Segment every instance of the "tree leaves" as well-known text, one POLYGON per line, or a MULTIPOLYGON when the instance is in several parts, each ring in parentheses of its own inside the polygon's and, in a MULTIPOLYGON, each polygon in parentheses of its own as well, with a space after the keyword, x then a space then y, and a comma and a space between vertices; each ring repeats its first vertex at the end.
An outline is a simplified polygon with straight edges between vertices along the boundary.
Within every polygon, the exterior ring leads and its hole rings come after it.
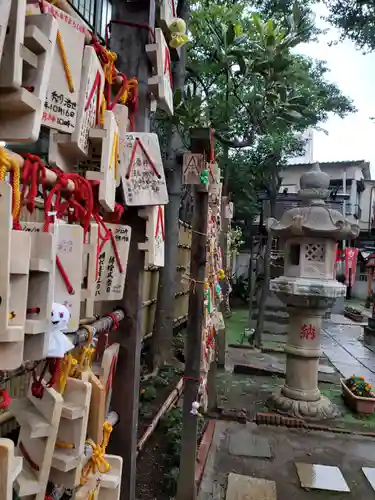
POLYGON ((225 39, 226 37, 226 46, 228 47, 232 45, 234 41, 236 36, 235 29, 234 25, 230 23, 228 27, 227 26, 226 34, 225 39))

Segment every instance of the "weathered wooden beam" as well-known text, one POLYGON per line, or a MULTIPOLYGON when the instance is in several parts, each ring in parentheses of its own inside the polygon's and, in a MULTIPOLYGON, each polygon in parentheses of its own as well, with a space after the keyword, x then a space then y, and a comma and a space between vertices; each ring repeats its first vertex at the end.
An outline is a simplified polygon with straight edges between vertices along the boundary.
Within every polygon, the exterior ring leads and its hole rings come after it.
MULTIPOLYGON (((190 270, 190 277, 191 285, 190 289, 186 340, 185 349, 185 369, 184 378, 185 384, 183 406, 183 423, 180 468, 176 500, 195 500, 197 495, 195 477, 198 431, 198 421, 197 416, 192 414, 192 403, 197 400, 200 383, 200 375, 203 325, 204 319, 204 302, 206 267, 206 253, 208 218, 208 191, 199 185, 194 185, 194 213, 192 227, 192 236, 190 270)), ((196 153, 207 153, 207 158, 210 150, 210 129, 198 130, 194 129, 191 133, 191 152, 196 153)))

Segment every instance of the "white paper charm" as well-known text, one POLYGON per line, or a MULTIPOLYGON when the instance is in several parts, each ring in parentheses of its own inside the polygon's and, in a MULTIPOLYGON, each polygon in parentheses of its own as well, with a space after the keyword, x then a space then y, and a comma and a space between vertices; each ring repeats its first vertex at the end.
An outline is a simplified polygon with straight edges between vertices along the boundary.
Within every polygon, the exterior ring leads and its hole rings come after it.
POLYGON ((67 329, 70 318, 70 313, 68 309, 65 305, 57 303, 53 303, 51 315, 51 320, 52 326, 49 337, 48 358, 63 358, 67 352, 74 348, 73 344, 62 331, 67 329))

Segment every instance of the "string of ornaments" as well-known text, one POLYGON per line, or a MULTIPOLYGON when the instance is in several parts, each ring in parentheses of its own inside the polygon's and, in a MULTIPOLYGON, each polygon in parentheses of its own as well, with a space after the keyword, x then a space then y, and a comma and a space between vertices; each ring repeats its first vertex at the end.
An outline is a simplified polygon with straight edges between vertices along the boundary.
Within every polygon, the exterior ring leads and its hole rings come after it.
POLYGON ((216 351, 215 328, 215 314, 218 310, 218 306, 222 300, 222 291, 220 283, 225 277, 225 273, 222 267, 222 257, 221 250, 219 246, 220 224, 220 218, 214 215, 213 206, 208 206, 208 219, 206 257, 206 277, 204 283, 204 316, 202 338, 201 363, 199 386, 196 400, 192 402, 191 415, 200 416, 200 410, 207 411, 208 401, 207 378, 211 363, 215 361, 216 351))

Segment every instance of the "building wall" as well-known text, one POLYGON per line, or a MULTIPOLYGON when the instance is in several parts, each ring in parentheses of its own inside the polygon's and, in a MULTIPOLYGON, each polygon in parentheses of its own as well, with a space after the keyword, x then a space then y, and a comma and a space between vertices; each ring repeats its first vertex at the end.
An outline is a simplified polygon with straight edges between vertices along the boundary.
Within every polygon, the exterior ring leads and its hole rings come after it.
MULTIPOLYGON (((345 212, 348 217, 353 216, 356 210, 356 205, 359 205, 361 209, 363 193, 360 196, 357 192, 357 181, 364 179, 364 175, 362 169, 363 164, 351 166, 345 166, 345 162, 341 165, 336 163, 332 165, 320 164, 321 170, 329 175, 332 181, 343 181, 345 177, 344 173, 346 170, 346 192, 350 197, 346 203, 345 212)), ((306 164, 304 165, 291 165, 289 166, 281 172, 282 183, 280 189, 281 194, 286 187, 289 193, 297 193, 300 187, 299 184, 300 177, 310 169, 311 165, 306 164)), ((338 190, 340 194, 344 192, 343 187, 338 190)), ((350 218, 351 222, 357 222, 357 219, 350 218)), ((368 220, 368 207, 369 201, 367 201, 367 217, 368 220)), ((364 206, 362 213, 366 210, 364 206)))
POLYGON ((306 141, 304 151, 304 153, 300 156, 293 158, 289 159, 288 164, 292 165, 302 163, 312 163, 313 161, 313 134, 314 134, 312 129, 308 129, 302 134, 302 138, 306 141))
POLYGON ((369 222, 371 222, 373 218, 374 214, 375 194, 375 180, 365 180, 365 190, 361 193, 361 197, 360 206, 362 211, 361 216, 359 223, 361 231, 368 231, 369 227, 369 222))

